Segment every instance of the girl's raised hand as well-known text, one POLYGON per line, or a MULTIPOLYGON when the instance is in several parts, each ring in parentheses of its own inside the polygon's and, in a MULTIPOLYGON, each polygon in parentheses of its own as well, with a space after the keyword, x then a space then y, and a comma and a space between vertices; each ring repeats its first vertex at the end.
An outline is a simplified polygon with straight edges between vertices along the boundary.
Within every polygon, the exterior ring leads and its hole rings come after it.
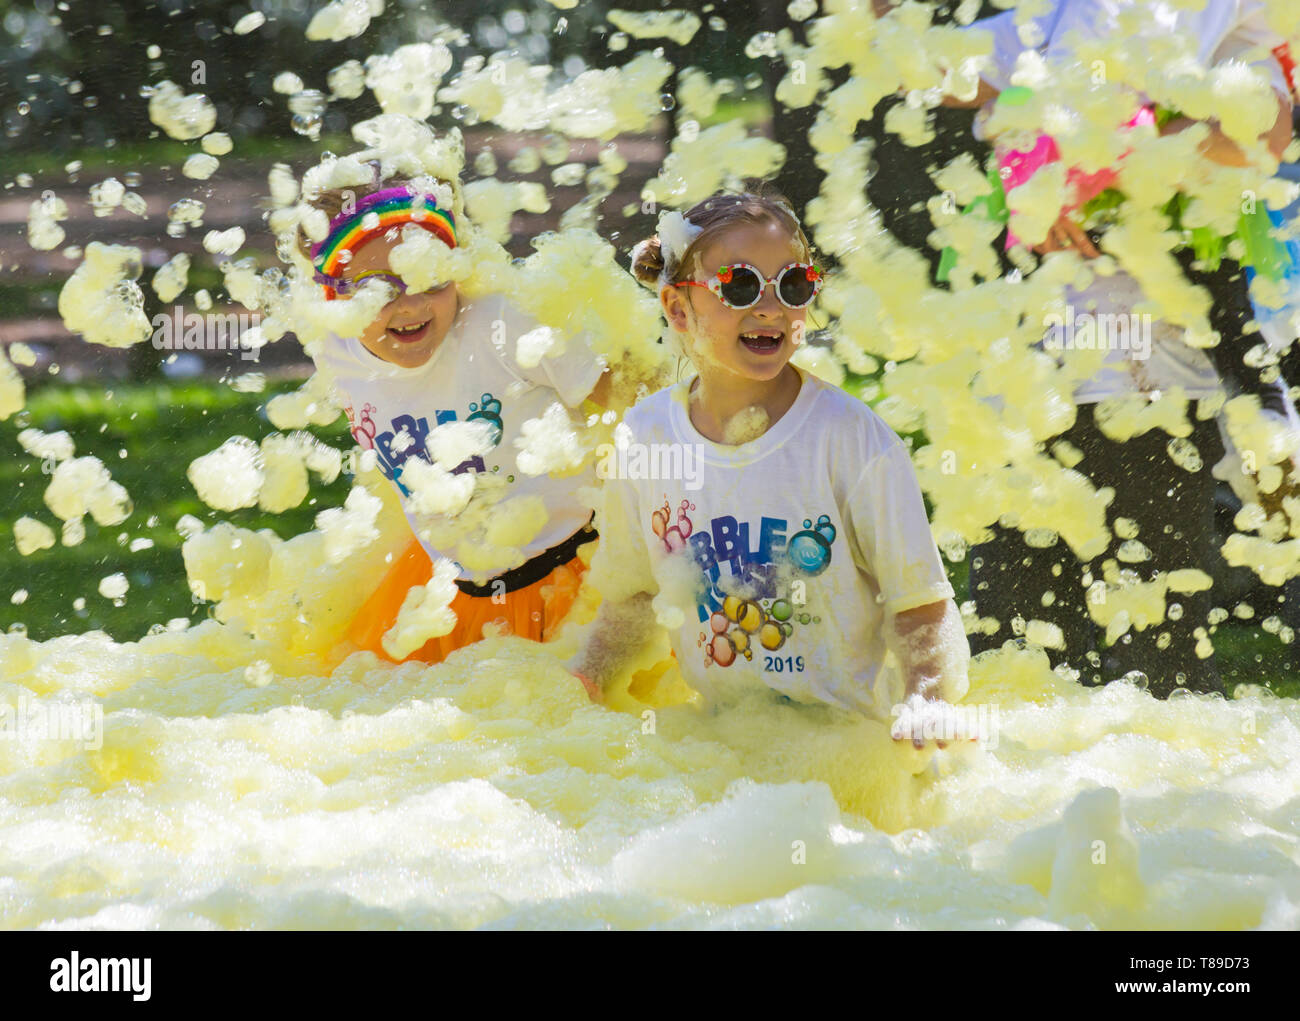
POLYGON ((1032 249, 1041 256, 1058 251, 1073 250, 1086 259, 1098 258, 1101 254, 1087 233, 1066 214, 1062 214, 1050 229, 1046 240, 1032 249))

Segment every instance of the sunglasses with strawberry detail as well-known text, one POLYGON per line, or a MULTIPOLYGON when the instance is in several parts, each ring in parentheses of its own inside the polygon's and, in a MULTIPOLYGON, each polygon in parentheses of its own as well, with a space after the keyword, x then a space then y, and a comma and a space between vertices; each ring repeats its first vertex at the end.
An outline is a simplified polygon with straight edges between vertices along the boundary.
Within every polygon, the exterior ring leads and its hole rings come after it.
POLYGON ((721 267, 713 277, 703 282, 690 280, 678 282, 675 286, 693 286, 706 288, 716 295, 725 307, 737 310, 748 309, 758 304, 768 284, 775 284, 777 299, 788 309, 802 309, 810 305, 820 291, 823 280, 821 269, 811 263, 793 262, 783 267, 774 277, 768 278, 757 268, 749 264, 742 263, 721 267))

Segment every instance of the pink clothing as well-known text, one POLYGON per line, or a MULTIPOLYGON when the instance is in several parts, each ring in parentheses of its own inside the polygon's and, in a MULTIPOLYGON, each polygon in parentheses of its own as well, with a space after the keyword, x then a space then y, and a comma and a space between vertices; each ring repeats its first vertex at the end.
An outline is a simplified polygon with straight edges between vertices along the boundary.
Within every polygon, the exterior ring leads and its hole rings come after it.
MULTIPOLYGON (((1026 183, 1043 167, 1060 159, 1059 149, 1050 135, 1040 135, 1033 150, 1010 150, 999 152, 999 163, 1004 189, 1008 192, 1026 183)), ((1075 210, 1111 186, 1118 176, 1115 168, 1107 167, 1089 175, 1075 166, 1068 170, 1067 183, 1072 189, 1073 198, 1060 212, 1065 213, 1075 210)), ((1154 109, 1143 107, 1123 128, 1128 130, 1140 125, 1155 125, 1154 109)), ((1009 250, 1019 239, 1009 230, 1005 247, 1009 250)), ((1008 208, 1015 211, 1008 197, 1008 208)))

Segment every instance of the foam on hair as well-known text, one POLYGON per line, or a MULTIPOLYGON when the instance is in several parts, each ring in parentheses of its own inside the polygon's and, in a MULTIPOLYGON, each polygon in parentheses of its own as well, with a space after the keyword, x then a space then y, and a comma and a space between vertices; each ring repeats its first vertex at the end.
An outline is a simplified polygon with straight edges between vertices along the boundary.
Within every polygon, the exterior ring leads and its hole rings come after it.
MULTIPOLYGON (((326 189, 309 198, 304 194, 303 200, 306 205, 323 212, 329 222, 343 212, 346 202, 356 203, 376 192, 390 188, 403 187, 419 191, 420 187, 414 178, 406 176, 392 176, 385 179, 382 175, 382 165, 379 159, 367 159, 362 162, 373 170, 373 180, 368 184, 356 185, 326 189)), ((310 262, 314 239, 310 238, 300 223, 296 233, 296 241, 299 252, 310 262)))
MULTIPOLYGON (((325 189, 312 194, 305 187, 301 197, 304 205, 324 213, 327 221, 331 221, 342 212, 345 203, 350 197, 354 201, 372 193, 381 187, 398 186, 408 182, 400 180, 381 182, 381 163, 377 160, 367 160, 365 164, 373 170, 373 181, 369 184, 325 189)), ((297 249, 307 261, 311 262, 311 249, 318 239, 310 237, 300 222, 295 232, 297 249)))
MULTIPOLYGON (((799 242, 807 257, 811 257, 811 246, 789 201, 782 193, 766 182, 746 182, 746 190, 739 193, 719 193, 701 201, 683 214, 690 223, 701 228, 701 232, 684 252, 673 275, 673 283, 689 278, 697 254, 708 248, 723 232, 737 225, 780 223, 799 242)), ((631 271, 640 283, 656 288, 665 263, 660 240, 656 234, 634 250, 631 271)))

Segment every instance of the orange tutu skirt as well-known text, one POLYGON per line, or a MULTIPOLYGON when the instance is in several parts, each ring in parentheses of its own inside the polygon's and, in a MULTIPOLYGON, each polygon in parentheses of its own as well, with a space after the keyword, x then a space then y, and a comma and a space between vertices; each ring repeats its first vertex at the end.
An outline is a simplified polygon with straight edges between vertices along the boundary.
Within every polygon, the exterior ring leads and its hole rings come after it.
MULTIPOLYGON (((448 635, 434 638, 402 660, 437 664, 455 651, 483 639, 485 626, 491 625, 499 634, 514 635, 538 642, 550 641, 575 603, 586 565, 576 556, 536 582, 500 596, 473 596, 458 590, 450 606, 456 617, 456 625, 448 635)), ((428 583, 433 573, 432 561, 420 543, 413 539, 354 617, 347 636, 358 648, 370 651, 390 662, 395 662, 382 648, 382 637, 393 625, 410 588, 428 583)))

